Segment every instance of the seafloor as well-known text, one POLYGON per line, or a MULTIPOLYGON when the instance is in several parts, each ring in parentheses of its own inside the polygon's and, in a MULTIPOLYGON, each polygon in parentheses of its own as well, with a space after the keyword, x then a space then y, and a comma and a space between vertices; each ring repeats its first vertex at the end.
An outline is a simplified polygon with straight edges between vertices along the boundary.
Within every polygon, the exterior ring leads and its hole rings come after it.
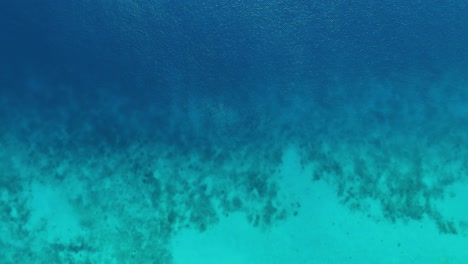
POLYGON ((305 84, 297 84, 287 97, 268 94, 248 123, 239 107, 231 105, 226 98, 208 98, 186 102, 184 110, 176 109, 166 116, 174 122, 148 132, 147 116, 123 115, 126 119, 120 120, 120 105, 112 102, 71 113, 73 99, 68 98, 70 108, 58 109, 48 118, 31 107, 19 109, 6 98, 2 98, 3 123, 0 128, 0 263, 265 263, 464 263, 468 258, 468 202, 468 132, 467 82, 457 74, 450 74, 427 83, 417 78, 404 78, 398 81, 375 78, 361 82, 357 88, 338 81, 332 90, 311 96, 300 91, 321 91, 305 84), (112 109, 111 118, 101 120, 103 109, 112 109))

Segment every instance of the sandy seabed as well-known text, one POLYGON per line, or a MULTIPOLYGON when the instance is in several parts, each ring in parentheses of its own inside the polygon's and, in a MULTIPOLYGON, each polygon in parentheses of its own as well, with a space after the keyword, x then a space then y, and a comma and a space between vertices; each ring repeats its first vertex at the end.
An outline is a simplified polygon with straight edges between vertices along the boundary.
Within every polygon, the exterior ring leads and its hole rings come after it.
POLYGON ((89 153, 78 158, 78 153, 62 153, 37 154, 18 143, 3 149, 1 196, 1 263, 294 263, 462 263, 468 256, 465 249, 468 239, 464 220, 468 187, 461 183, 455 183, 446 188, 447 197, 433 200, 431 207, 437 207, 442 217, 435 219, 435 209, 421 212, 421 217, 403 216, 408 208, 393 203, 394 219, 388 217, 379 198, 373 196, 361 197, 350 204, 346 196, 337 192, 337 181, 334 177, 314 179, 314 171, 322 165, 313 163, 304 164, 298 147, 292 145, 280 150, 278 157, 270 157, 265 153, 264 163, 250 157, 248 148, 232 156, 222 158, 223 162, 206 160, 196 155, 173 155, 171 151, 155 145, 153 153, 140 147, 130 148, 126 151, 89 153), (273 162, 277 163, 277 167, 270 167, 273 162))

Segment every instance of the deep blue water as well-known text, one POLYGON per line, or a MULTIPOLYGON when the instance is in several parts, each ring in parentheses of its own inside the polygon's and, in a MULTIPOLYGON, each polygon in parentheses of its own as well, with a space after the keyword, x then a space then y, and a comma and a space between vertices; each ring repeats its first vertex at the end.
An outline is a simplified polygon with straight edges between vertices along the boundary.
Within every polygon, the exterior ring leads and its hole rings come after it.
MULTIPOLYGON (((311 164, 315 169, 310 181, 325 181, 334 187, 342 205, 368 215, 367 201, 372 200, 380 206, 382 219, 388 222, 431 220, 442 234, 467 234, 467 221, 445 216, 436 203, 448 196, 447 187, 467 180, 466 147, 468 123, 468 3, 464 1, 366 1, 320 0, 316 1, 214 0, 192 1, 140 0, 129 1, 79 0, 60 1, 17 0, 0 2, 0 157, 0 189, 8 193, 0 206, 0 222, 11 229, 33 225, 28 212, 16 219, 11 212, 27 204, 29 190, 46 183, 64 188, 72 177, 83 184, 85 192, 70 198, 85 218, 97 210, 104 216, 119 206, 139 209, 144 200, 164 204, 147 213, 159 229, 153 230, 161 240, 148 242, 149 246, 161 249, 179 229, 191 227, 203 231, 214 225, 221 214, 216 211, 245 213, 253 226, 271 226, 296 214, 293 203, 278 197, 280 188, 273 176, 287 146, 296 145, 304 168, 311 164), (109 174, 116 192, 87 191, 108 184, 109 174), (223 183, 210 188, 202 182, 211 177, 223 183), (182 175, 200 173, 194 185, 182 175), (123 186, 128 186, 128 196, 119 201, 123 186), (159 178, 160 171, 167 172, 174 180, 159 178), (238 196, 229 200, 229 189, 238 196)), ((0 259, 1 263, 26 263, 36 259, 88 251, 83 244, 45 243, 55 254, 37 247, 21 258, 32 242, 24 237, 39 237, 32 227, 16 242, 0 240, 0 247, 13 253, 0 259)), ((99 221, 86 220, 88 230, 106 230, 99 221)), ((131 214, 119 212, 124 222, 145 221, 131 214)), ((136 264, 156 259, 149 253, 136 264)), ((133 236, 119 233, 118 237, 133 241, 133 236)), ((159 253, 160 263, 165 263, 166 255, 159 253)), ((122 254, 133 251, 131 242, 122 254)), ((108 252, 96 245, 95 252, 108 252)))
MULTIPOLYGON (((0 3, 2 86, 11 88, 1 90, 19 103, 21 107, 36 107, 40 111, 69 104, 64 98, 73 98, 79 108, 85 108, 87 104, 98 103, 101 97, 129 97, 129 107, 142 109, 156 105, 161 110, 169 108, 174 100, 183 100, 187 97, 204 96, 222 98, 239 107, 257 104, 266 93, 309 93, 301 87, 299 91, 285 91, 291 83, 315 82, 321 91, 333 89, 333 79, 339 77, 352 86, 371 77, 395 79, 419 76, 425 80, 433 80, 448 71, 466 68, 468 34, 466 13, 468 8, 464 1, 424 1, 376 3, 372 1, 234 1, 195 1, 191 2, 155 1, 114 2, 104 1, 22 1, 0 3), (32 91, 24 85, 32 75, 48 87, 37 91, 32 91)), ((322 96, 319 91, 312 96, 322 96)))

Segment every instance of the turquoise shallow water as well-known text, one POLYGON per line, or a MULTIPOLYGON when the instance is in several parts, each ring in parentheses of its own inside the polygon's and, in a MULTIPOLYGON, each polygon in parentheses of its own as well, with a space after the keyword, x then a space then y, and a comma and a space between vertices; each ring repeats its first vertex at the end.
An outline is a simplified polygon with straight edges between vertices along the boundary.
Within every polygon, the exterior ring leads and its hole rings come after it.
POLYGON ((377 5, 369 1, 346 3, 338 1, 309 3, 280 1, 176 2, 138 0, 133 2, 71 1, 64 3, 46 1, 40 5, 21 1, 0 4, 0 54, 4 58, 0 63, 0 263, 388 263, 465 263, 468 259, 465 248, 468 242, 467 190, 468 96, 466 73, 466 4, 400 3, 377 5))
MULTIPOLYGON (((334 112, 307 102, 299 96, 281 106, 283 111, 273 121, 256 123, 254 129, 264 136, 256 139, 234 138, 231 143, 228 132, 239 128, 239 112, 219 102, 200 106, 196 102, 187 117, 194 129, 203 129, 200 119, 207 119, 229 138, 202 142, 197 147, 146 136, 119 143, 119 132, 114 141, 94 140, 91 124, 84 122, 75 135, 61 123, 43 121, 32 111, 19 114, 6 108, 10 121, 3 127, 1 142, 1 180, 2 263, 220 263, 286 263, 288 259, 310 263, 332 263, 372 261, 379 263, 399 263, 409 261, 419 263, 461 263, 467 256, 464 249, 467 241, 466 197, 466 118, 463 110, 463 81, 454 86, 454 78, 442 79, 429 88, 424 102, 411 95, 391 93, 392 83, 372 81, 366 94, 366 104, 350 105, 345 88, 329 98, 341 104, 334 112), (397 98, 382 98, 383 91, 397 98), (215 111, 208 116, 195 111, 215 111), (448 85, 451 89, 448 95, 444 90, 448 85), (444 106, 441 100, 453 102, 444 106)), ((403 85, 415 85, 413 79, 403 85)))

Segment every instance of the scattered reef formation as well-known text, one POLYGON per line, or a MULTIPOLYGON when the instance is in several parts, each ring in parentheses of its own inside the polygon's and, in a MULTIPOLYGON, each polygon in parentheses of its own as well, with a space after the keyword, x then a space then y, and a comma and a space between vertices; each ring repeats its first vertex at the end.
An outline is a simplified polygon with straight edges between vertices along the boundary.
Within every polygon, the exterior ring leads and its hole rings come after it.
POLYGON ((427 90, 411 87, 404 91, 382 83, 349 88, 342 84, 332 90, 312 89, 314 94, 295 88, 294 95, 268 94, 268 100, 252 102, 245 107, 220 100, 201 99, 198 104, 189 102, 177 110, 163 109, 152 116, 150 109, 141 108, 125 115, 117 107, 85 108, 79 113, 65 108, 40 114, 29 108, 18 111, 7 103, 0 105, 5 122, 0 125, 0 244, 2 263, 130 263, 171 263, 171 254, 168 244, 178 231, 189 228, 203 232, 208 230, 222 218, 234 213, 242 213, 253 226, 266 230, 300 213, 300 205, 282 192, 279 170, 284 149, 288 146, 297 147, 303 168, 311 181, 325 181, 334 187, 342 204, 377 221, 402 222, 432 220, 442 234, 463 235, 467 229, 467 219, 456 219, 445 214, 439 203, 452 196, 451 187, 466 182, 468 173, 466 146, 468 142, 466 116, 457 108, 444 108, 445 100, 468 97, 457 88, 447 95, 442 82, 427 90))

